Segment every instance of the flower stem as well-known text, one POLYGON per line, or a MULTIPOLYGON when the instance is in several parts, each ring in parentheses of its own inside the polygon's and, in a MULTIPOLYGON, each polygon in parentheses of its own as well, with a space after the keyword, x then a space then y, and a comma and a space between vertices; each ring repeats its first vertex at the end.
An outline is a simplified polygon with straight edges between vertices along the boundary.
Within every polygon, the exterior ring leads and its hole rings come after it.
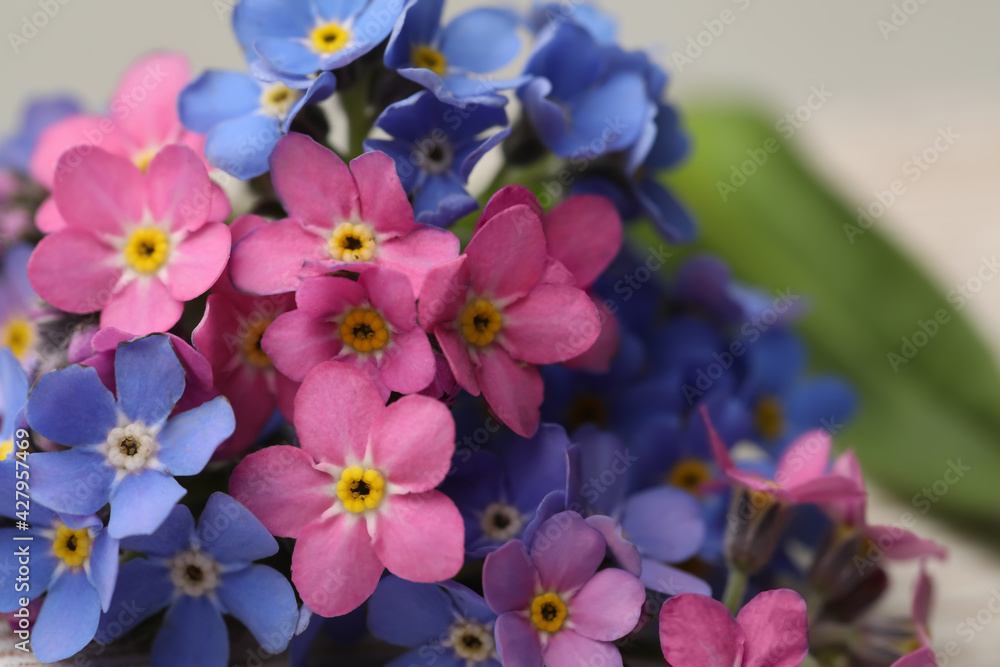
POLYGON ((368 107, 369 101, 369 82, 370 74, 366 68, 359 67, 357 82, 341 93, 341 103, 348 119, 349 134, 348 159, 360 156, 364 151, 363 143, 370 133, 373 123, 368 107))
POLYGON ((722 601, 734 616, 736 615, 741 608, 749 577, 745 572, 735 566, 730 566, 726 587, 722 599, 722 601))

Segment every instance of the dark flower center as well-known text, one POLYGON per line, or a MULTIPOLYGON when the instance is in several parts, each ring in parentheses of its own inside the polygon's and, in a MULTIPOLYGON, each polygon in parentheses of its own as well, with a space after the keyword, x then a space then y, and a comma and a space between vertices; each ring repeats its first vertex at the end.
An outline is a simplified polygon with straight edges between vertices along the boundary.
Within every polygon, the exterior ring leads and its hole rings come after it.
POLYGON ((552 621, 559 615, 559 611, 554 604, 550 603, 544 603, 541 608, 541 614, 544 620, 548 621, 552 621))
POLYGON ((189 565, 185 570, 185 575, 190 582, 198 583, 204 580, 204 573, 201 568, 195 565, 189 565))
POLYGON ((129 457, 134 456, 137 454, 139 448, 139 444, 132 436, 126 436, 119 444, 119 449, 122 454, 129 457))
POLYGON ((366 482, 362 480, 358 480, 351 488, 352 493, 353 493, 360 497, 364 497, 368 496, 371 491, 370 485, 366 482))
POLYGON ((467 648, 472 650, 478 649, 482 647, 482 643, 481 639, 477 636, 473 634, 469 633, 464 635, 461 640, 463 645, 467 648))
POLYGON ((65 544, 65 548, 70 551, 75 552, 78 546, 77 538, 75 534, 68 537, 65 544))
POLYGON ((353 331, 356 338, 368 339, 374 336, 374 332, 370 325, 366 323, 362 323, 354 327, 353 331))
POLYGON ((507 528, 511 523, 510 517, 505 514, 501 513, 494 514, 493 520, 494 526, 501 530, 507 528))
POLYGON ((342 246, 344 249, 353 251, 361 249, 363 245, 362 241, 358 238, 354 236, 347 236, 343 239, 342 246))

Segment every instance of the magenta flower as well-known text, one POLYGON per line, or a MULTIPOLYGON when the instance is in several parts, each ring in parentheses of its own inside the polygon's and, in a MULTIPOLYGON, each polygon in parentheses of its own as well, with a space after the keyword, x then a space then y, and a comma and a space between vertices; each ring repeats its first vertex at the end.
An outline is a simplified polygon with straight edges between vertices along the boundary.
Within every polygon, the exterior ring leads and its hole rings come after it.
POLYGON ((622 657, 613 642, 635 630, 645 599, 645 586, 634 576, 618 568, 598 569, 605 557, 606 545, 604 538, 575 512, 561 512, 544 521, 535 533, 529 550, 521 540, 512 540, 487 556, 483 571, 484 598, 498 616, 495 626, 497 649, 503 664, 530 667, 601 664, 609 667, 622 666, 622 657))
POLYGON ((455 424, 446 406, 425 396, 408 395, 386 407, 376 386, 362 370, 340 362, 325 362, 308 374, 295 398, 295 424, 302 448, 275 445, 249 455, 234 470, 230 484, 231 494, 253 512, 273 535, 297 538, 292 558, 292 580, 307 607, 323 616, 340 616, 360 606, 373 593, 384 569, 412 582, 429 583, 451 578, 461 570, 464 552, 464 523, 456 507, 443 493, 433 490, 447 475, 455 448, 455 424))
POLYGON ((295 293, 296 309, 279 316, 264 335, 263 349, 281 372, 300 383, 312 368, 325 361, 333 360, 345 362, 362 369, 376 384, 384 401, 394 391, 403 394, 419 393, 434 381, 436 368, 434 355, 426 333, 418 326, 415 300, 408 277, 399 272, 374 266, 361 271, 356 281, 346 277, 327 276, 307 278, 295 293))
POLYGON ((589 349, 601 331, 597 310, 585 291, 565 282, 546 282, 545 275, 553 260, 549 259, 544 231, 536 210, 519 203, 495 212, 476 232, 462 256, 431 271, 419 298, 419 321, 426 331, 435 335, 460 385, 475 396, 482 393, 497 416, 518 434, 531 438, 539 423, 539 409, 543 396, 543 382, 536 365, 554 363, 574 358, 589 349))
MULTIPOLYGON (((290 421, 293 416, 293 400, 299 385, 276 369, 272 359, 262 349, 261 342, 265 333, 276 319, 294 307, 294 294, 255 296, 235 290, 226 272, 222 274, 210 293, 203 318, 192 334, 192 342, 210 362, 218 389, 232 404, 236 421, 235 432, 215 452, 214 459, 230 458, 243 452, 257 439, 277 408, 290 421)), ((234 221, 230 228, 234 244, 258 226, 270 223, 255 215, 245 215, 234 221)))
POLYGON ((893 662, 891 667, 937 667, 936 656, 931 646, 927 627, 929 614, 933 596, 932 582, 925 569, 926 562, 924 559, 921 564, 911 609, 911 613, 919 644, 919 648, 893 662))
MULTIPOLYGON (((184 55, 173 53, 157 53, 144 57, 131 66, 121 78, 104 115, 90 114, 74 114, 50 126, 39 138, 31 157, 30 168, 33 179, 51 191, 69 169, 75 169, 89 152, 95 148, 126 158, 144 171, 157 153, 168 145, 181 144, 188 146, 204 161, 205 137, 184 129, 180 122, 177 109, 179 93, 191 80, 190 67, 184 55), (60 160, 67 152, 71 153, 60 164, 60 160)), ((36 224, 42 232, 50 233, 66 227, 66 221, 51 196, 36 213, 36 224)), ((212 210, 208 219, 212 221, 225 221, 230 211, 229 201, 220 187, 212 183, 212 210)))
POLYGON ((225 223, 207 221, 213 193, 206 169, 193 150, 176 144, 163 149, 150 163, 145 174, 127 159, 96 149, 84 156, 74 169, 63 162, 67 169, 55 185, 54 197, 68 227, 44 237, 35 249, 28 264, 28 278, 38 294, 57 308, 74 313, 101 312, 101 327, 113 327, 139 335, 168 330, 179 320, 185 302, 205 292, 221 274, 229 257, 230 233, 225 223))
POLYGON ((414 294, 418 294, 426 274, 435 266, 459 256, 459 241, 451 232, 415 223, 412 208, 401 185, 392 159, 380 152, 367 153, 352 161, 350 168, 334 153, 304 135, 292 133, 279 140, 270 158, 271 174, 275 190, 290 217, 259 228, 242 240, 234 250, 230 275, 237 288, 256 294, 272 294, 294 291, 305 278, 368 263, 401 271, 411 280, 414 294))
POLYGON ((787 589, 763 591, 747 603, 734 619, 722 603, 704 595, 688 593, 668 599, 661 608, 659 622, 661 647, 667 663, 673 667, 798 667, 808 654, 808 628, 806 604, 799 594, 787 589))

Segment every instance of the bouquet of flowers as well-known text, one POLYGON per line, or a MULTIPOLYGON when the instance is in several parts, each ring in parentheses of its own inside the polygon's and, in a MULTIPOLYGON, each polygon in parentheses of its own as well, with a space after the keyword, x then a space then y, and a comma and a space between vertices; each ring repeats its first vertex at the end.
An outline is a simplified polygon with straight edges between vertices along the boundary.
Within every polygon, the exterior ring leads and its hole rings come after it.
POLYGON ((35 100, 0 154, 0 212, 5 244, 0 302, 0 386, 3 403, 0 604, 21 649, 48 663, 79 655, 97 663, 118 644, 150 655, 153 666, 255 664, 288 650, 294 663, 542 667, 666 663, 674 667, 790 667, 801 664, 916 667, 934 663, 926 632, 931 580, 920 576, 910 619, 886 618, 869 612, 887 588, 888 560, 942 558, 944 549, 901 528, 868 524, 863 473, 852 451, 833 457, 831 442, 855 412, 855 393, 838 377, 806 375, 804 346, 794 328, 804 302, 736 281, 724 261, 706 254, 671 263, 672 248, 695 238, 697 223, 659 177, 684 159, 690 148, 678 111, 666 99, 667 74, 645 54, 621 48, 610 16, 577 1, 537 5, 528 16, 500 7, 478 7, 442 22, 443 0, 241 0, 231 15, 247 70, 192 73, 183 55, 156 52, 128 68, 105 111, 90 113, 61 96, 35 100), (473 170, 485 156, 492 183, 469 186, 473 170))

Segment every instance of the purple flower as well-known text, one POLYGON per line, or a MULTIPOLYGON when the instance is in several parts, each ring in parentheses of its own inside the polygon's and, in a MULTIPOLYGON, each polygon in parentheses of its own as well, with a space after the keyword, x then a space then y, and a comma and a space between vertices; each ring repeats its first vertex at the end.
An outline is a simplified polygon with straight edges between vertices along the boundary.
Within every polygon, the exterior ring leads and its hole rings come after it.
POLYGON ((32 251, 31 245, 19 243, 8 248, 3 254, 3 269, 0 275, 0 345, 10 349, 26 370, 31 371, 37 364, 40 335, 38 327, 38 318, 44 312, 41 302, 29 282, 27 275, 27 263, 32 251))
POLYGON ((112 511, 107 531, 115 538, 152 533, 166 518, 174 506, 186 492, 173 477, 194 475, 202 470, 215 450, 234 430, 233 411, 222 396, 167 419, 185 389, 185 372, 167 336, 158 334, 119 344, 115 359, 116 397, 103 385, 95 368, 72 366, 42 376, 34 386, 25 409, 28 423, 41 435, 69 448, 63 451, 31 454, 32 492, 38 501, 60 513, 87 515, 95 513, 110 501, 112 511))
POLYGON ((230 496, 215 492, 210 498, 196 527, 190 510, 184 505, 176 505, 163 525, 151 535, 124 539, 123 548, 143 553, 148 557, 130 560, 122 565, 115 594, 106 613, 102 614, 96 640, 106 644, 166 607, 167 611, 152 648, 151 663, 153 667, 183 664, 192 667, 223 667, 228 664, 229 640, 223 614, 232 615, 247 627, 264 650, 273 655, 284 651, 297 626, 298 612, 295 596, 289 581, 275 569, 252 562, 273 555, 279 550, 276 541, 251 513, 230 496))
POLYGON ((49 126, 65 117, 79 112, 80 108, 76 100, 63 96, 34 99, 25 107, 21 127, 17 133, 0 142, 0 170, 7 168, 24 175, 28 175, 30 158, 39 137, 49 126))
POLYGON ((495 630, 498 651, 503 664, 525 667, 599 663, 611 667, 622 666, 621 655, 612 642, 632 632, 639 620, 645 599, 645 589, 637 578, 621 569, 611 568, 597 571, 605 556, 605 539, 575 512, 561 512, 542 523, 531 541, 530 548, 519 540, 509 542, 486 558, 483 573, 484 596, 491 609, 498 614, 495 630))

